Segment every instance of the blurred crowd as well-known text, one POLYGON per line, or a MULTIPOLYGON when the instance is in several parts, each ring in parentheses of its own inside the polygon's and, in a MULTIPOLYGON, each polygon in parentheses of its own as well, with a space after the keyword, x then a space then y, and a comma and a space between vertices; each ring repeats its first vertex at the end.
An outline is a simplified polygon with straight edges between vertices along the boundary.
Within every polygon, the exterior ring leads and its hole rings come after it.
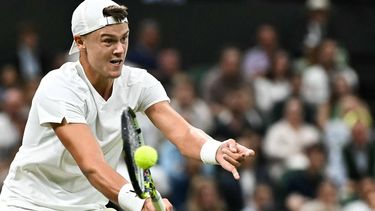
MULTIPOLYGON (((228 138, 235 138, 238 142, 255 150, 256 156, 240 167, 241 180, 236 181, 231 174, 216 166, 203 165, 198 161, 182 157, 174 145, 166 140, 143 114, 139 114, 139 120, 147 143, 157 148, 160 156, 158 163, 152 170, 159 190, 163 196, 168 197, 178 211, 235 211, 300 210, 304 211, 351 210, 375 210, 375 146, 372 133, 372 116, 366 103, 358 94, 360 80, 355 69, 349 63, 350 53, 329 32, 329 14, 331 6, 329 0, 307 0, 306 29, 300 44, 303 53, 301 57, 294 57, 282 44, 276 26, 265 23, 258 27, 256 34, 256 46, 223 46, 217 61, 208 68, 189 69, 183 66, 183 58, 176 47, 160 48, 160 43, 163 38, 157 21, 148 19, 137 25, 136 43, 132 44, 127 56, 127 64, 146 69, 162 83, 171 99, 171 105, 191 124, 206 131, 216 139, 222 141, 228 138)), ((38 30, 30 23, 23 23, 20 27, 14 61, 0 66, 0 185, 7 173, 10 164, 21 143, 22 136, 31 102, 40 80, 47 72, 58 67, 65 62, 78 59, 62 53, 53 57, 40 44, 38 30)))

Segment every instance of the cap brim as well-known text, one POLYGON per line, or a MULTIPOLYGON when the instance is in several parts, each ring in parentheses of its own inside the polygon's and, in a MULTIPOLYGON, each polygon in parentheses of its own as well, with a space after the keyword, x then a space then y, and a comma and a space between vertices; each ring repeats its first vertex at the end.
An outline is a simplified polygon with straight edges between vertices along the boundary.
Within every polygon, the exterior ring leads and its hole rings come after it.
POLYGON ((74 40, 73 42, 70 49, 69 54, 70 55, 74 54, 79 52, 79 50, 77 45, 74 40))

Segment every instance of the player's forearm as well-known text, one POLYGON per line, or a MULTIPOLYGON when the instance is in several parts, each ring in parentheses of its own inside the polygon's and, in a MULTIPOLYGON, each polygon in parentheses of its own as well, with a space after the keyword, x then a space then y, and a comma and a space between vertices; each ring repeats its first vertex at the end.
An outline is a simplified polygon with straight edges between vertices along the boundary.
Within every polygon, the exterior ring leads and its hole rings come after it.
POLYGON ((84 168, 81 168, 84 174, 92 185, 110 200, 115 203, 118 203, 118 194, 122 186, 128 182, 119 174, 112 169, 108 164, 104 163, 97 163, 93 166, 84 168))
POLYGON ((186 136, 182 138, 182 140, 178 143, 182 143, 181 144, 179 148, 182 154, 189 157, 197 159, 201 159, 200 153, 202 147, 205 142, 212 139, 212 138, 203 131, 199 129, 192 126, 190 126, 190 127, 187 134, 186 132, 186 136))
POLYGON ((211 139, 208 135, 201 130, 196 128, 192 126, 185 120, 175 111, 173 110, 167 102, 162 102, 154 105, 147 109, 146 113, 151 120, 163 133, 167 139, 177 146, 181 153, 185 156, 196 159, 200 159, 200 151, 203 145, 207 139, 211 139))

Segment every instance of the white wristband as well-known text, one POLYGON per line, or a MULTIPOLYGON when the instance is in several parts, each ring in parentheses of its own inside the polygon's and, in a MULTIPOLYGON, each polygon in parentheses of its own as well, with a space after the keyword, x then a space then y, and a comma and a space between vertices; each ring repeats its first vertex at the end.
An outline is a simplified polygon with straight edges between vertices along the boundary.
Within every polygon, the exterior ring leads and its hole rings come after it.
POLYGON ((141 211, 143 207, 145 200, 146 199, 140 199, 135 193, 131 184, 129 183, 127 183, 121 188, 119 193, 118 196, 118 202, 121 208, 125 210, 126 211, 141 211))
POLYGON ((216 157, 217 150, 218 150, 222 143, 213 139, 208 139, 203 145, 200 152, 200 156, 203 163, 208 164, 218 164, 216 157))

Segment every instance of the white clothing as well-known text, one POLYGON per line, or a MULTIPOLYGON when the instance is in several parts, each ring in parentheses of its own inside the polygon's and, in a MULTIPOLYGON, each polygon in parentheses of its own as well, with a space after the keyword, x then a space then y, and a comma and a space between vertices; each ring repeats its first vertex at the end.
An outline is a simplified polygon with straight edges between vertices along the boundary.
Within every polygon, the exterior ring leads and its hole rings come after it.
POLYGON ((354 70, 349 67, 345 66, 337 66, 335 72, 328 74, 326 70, 320 65, 314 65, 307 68, 304 72, 302 78, 302 94, 306 102, 317 105, 324 103, 328 101, 331 94, 330 85, 331 81, 333 80, 334 76, 339 75, 343 76, 351 88, 355 88, 358 84, 358 77, 354 70))
POLYGON ((306 102, 316 105, 318 105, 327 102, 330 96, 330 81, 329 76, 323 68, 323 67, 319 65, 315 65, 308 68, 307 68, 302 77, 302 94, 306 102))
POLYGON ((264 113, 270 112, 273 107, 276 103, 284 100, 290 95, 291 89, 288 81, 287 80, 283 81, 272 81, 262 77, 259 77, 254 80, 254 88, 257 107, 264 113))
POLYGON ((326 168, 327 168, 327 176, 339 187, 344 187, 347 181, 347 176, 343 158, 342 151, 344 147, 350 140, 351 134, 350 129, 347 124, 340 119, 333 119, 328 122, 325 126, 324 131, 324 142, 328 151, 328 156, 326 168))
POLYGON ((68 123, 83 123, 88 125, 96 138, 104 154, 106 160, 112 168, 116 169, 122 150, 122 145, 120 125, 121 112, 128 106, 132 107, 135 111, 144 111, 150 106, 158 102, 169 100, 161 84, 145 70, 126 66, 123 67, 121 76, 114 80, 112 95, 106 102, 88 80, 79 62, 67 62, 59 69, 51 71, 42 80, 33 100, 23 138, 23 143, 11 165, 9 173, 4 183, 0 199, 5 201, 9 205, 14 205, 33 210, 67 210, 72 211, 77 210, 102 210, 108 202, 107 198, 94 188, 83 174, 71 155, 61 143, 49 123, 61 123, 64 117, 68 123))
POLYGON ((10 147, 14 146, 18 143, 19 139, 20 138, 16 127, 12 122, 7 114, 3 112, 0 112, 0 135, 1 133, 0 140, 0 150, 3 149, 7 149, 10 147))
POLYGON ((368 204, 361 200, 357 200, 349 203, 345 206, 344 206, 342 210, 345 211, 370 211, 374 210, 372 209, 368 206, 368 204))
POLYGON ((340 205, 338 203, 336 204, 327 204, 317 199, 309 201, 308 201, 301 206, 300 211, 340 211, 341 209, 340 205))
POLYGON ((320 135, 318 131, 315 127, 305 124, 298 129, 293 128, 287 121, 281 120, 270 127, 266 135, 264 147, 265 154, 269 157, 274 159, 278 159, 284 162, 284 164, 291 168, 299 166, 298 168, 306 167, 308 161, 303 151, 306 146, 310 145, 319 141, 320 135))

